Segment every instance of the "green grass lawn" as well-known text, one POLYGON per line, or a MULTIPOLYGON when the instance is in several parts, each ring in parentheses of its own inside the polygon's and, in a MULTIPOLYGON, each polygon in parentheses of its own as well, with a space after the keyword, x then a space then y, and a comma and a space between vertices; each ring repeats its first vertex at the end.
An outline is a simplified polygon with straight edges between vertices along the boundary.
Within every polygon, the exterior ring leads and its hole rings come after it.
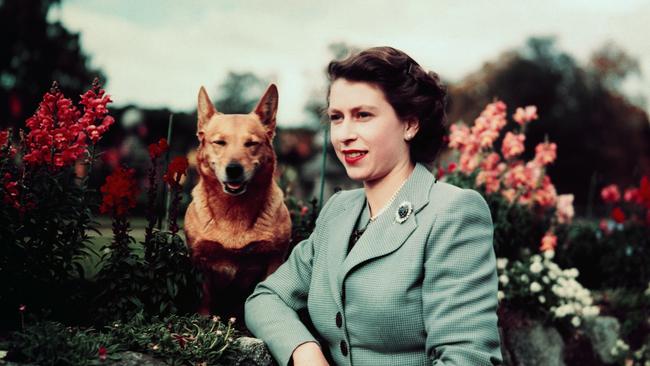
MULTIPOLYGON (((99 262, 100 264, 101 248, 110 244, 113 238, 112 229, 112 222, 110 217, 100 216, 95 219, 99 224, 98 229, 102 235, 99 235, 93 231, 89 231, 87 235, 91 236, 92 245, 92 249, 96 251, 99 255, 95 255, 91 253, 85 258, 80 261, 85 272, 86 279, 92 279, 100 269, 99 262)), ((141 242, 144 241, 145 233, 145 229, 147 222, 145 217, 134 217, 129 219, 131 229, 130 234, 137 241, 132 247, 134 252, 142 257, 144 254, 141 242)), ((183 227, 183 220, 178 220, 179 227, 183 227)), ((182 228, 179 233, 184 240, 185 238, 182 228)))

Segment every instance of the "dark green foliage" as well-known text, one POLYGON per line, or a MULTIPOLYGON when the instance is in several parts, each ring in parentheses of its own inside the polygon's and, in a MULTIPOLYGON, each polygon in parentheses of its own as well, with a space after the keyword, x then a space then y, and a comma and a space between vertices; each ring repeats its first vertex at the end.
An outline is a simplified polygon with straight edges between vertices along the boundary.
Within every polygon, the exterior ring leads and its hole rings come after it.
POLYGON ((556 253, 557 262, 562 267, 576 267, 580 272, 581 283, 591 289, 600 289, 618 287, 641 290, 645 289, 650 281, 650 227, 638 224, 614 225, 613 230, 608 234, 603 232, 595 222, 578 221, 567 227, 563 227, 558 232, 559 244, 556 253))
MULTIPOLYGON (((97 223, 93 221, 91 211, 97 204, 97 196, 95 191, 87 188, 85 180, 79 182, 72 169, 49 172, 44 166, 26 170, 24 178, 20 183, 22 211, 4 203, 0 205, 0 243, 0 286, 3 290, 0 294, 0 311, 4 314, 15 314, 19 304, 29 304, 31 313, 40 313, 47 309, 64 316, 71 304, 78 300, 77 295, 85 275, 80 263, 91 251, 89 232, 96 231, 97 223)), ((16 325, 3 316, 0 328, 16 325)))
MULTIPOLYGON (((144 255, 150 260, 139 257, 131 247, 122 253, 118 252, 104 258, 105 265, 96 277, 99 294, 94 301, 97 311, 97 324, 104 324, 114 321, 125 321, 141 311, 145 317, 190 312, 194 310, 200 297, 200 275, 191 262, 188 249, 180 236, 168 232, 154 231, 150 243, 150 251, 144 255)), ((134 243, 133 239, 129 236, 129 242, 134 243)))
POLYGON ((231 342, 240 335, 235 330, 232 323, 225 324, 215 318, 207 318, 195 315, 185 317, 173 315, 167 317, 147 319, 142 313, 137 313, 127 323, 115 322, 99 330, 68 327, 56 322, 42 322, 27 326, 24 330, 13 333, 8 342, 9 350, 7 361, 29 362, 41 365, 97 365, 102 363, 99 356, 100 347, 105 348, 107 360, 120 362, 121 352, 130 351, 147 354, 162 360, 171 365, 195 365, 202 362, 212 365, 228 365, 233 353, 237 352, 231 342))

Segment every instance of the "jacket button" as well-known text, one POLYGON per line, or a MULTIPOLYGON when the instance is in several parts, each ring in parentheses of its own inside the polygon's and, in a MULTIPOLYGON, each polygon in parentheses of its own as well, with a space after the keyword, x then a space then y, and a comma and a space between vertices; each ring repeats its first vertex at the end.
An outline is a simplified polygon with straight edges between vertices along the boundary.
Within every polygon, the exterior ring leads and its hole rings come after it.
POLYGON ((347 343, 345 341, 341 341, 340 344, 341 351, 343 355, 343 356, 347 356, 348 352, 348 350, 347 343))
POLYGON ((337 327, 341 328, 342 326, 342 316, 340 312, 337 312, 336 317, 336 323, 337 327))

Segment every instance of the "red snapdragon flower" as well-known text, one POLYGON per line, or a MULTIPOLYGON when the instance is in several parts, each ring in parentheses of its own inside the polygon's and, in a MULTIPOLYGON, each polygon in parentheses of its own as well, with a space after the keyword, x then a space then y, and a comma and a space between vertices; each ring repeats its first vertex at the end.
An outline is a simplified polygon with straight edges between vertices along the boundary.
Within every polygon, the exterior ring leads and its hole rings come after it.
POLYGON ((624 212, 623 211, 620 207, 615 207, 612 211, 611 216, 614 221, 618 223, 622 223, 625 222, 626 217, 624 212))
POLYGON ((646 208, 650 209, 650 178, 649 176, 645 176, 641 179, 638 193, 639 199, 643 205, 645 205, 646 208))
POLYGON ((178 185, 182 175, 186 175, 186 172, 189 165, 187 158, 183 156, 180 156, 173 159, 170 163, 168 167, 167 172, 162 179, 171 186, 178 185))
POLYGON ((621 197, 620 192, 618 186, 614 184, 610 184, 602 189, 601 192, 601 197, 605 203, 614 203, 619 201, 621 197))
POLYGON ((104 346, 100 346, 98 350, 98 354, 100 361, 105 361, 107 357, 107 350, 104 346))
POLYGON ((106 182, 100 189, 103 194, 103 201, 99 211, 103 213, 111 212, 117 216, 123 216, 131 208, 135 207, 136 203, 136 199, 139 192, 136 181, 134 177, 135 169, 127 169, 120 167, 106 178, 106 182))
POLYGON ((165 152, 167 151, 169 146, 168 145, 167 141, 165 138, 161 138, 157 143, 151 144, 150 144, 148 148, 151 159, 155 159, 159 157, 165 152))
POLYGON ((26 126, 29 130, 26 139, 26 152, 23 158, 28 164, 35 165, 47 164, 59 168, 70 165, 85 154, 88 144, 88 137, 94 145, 114 122, 113 117, 107 115, 106 104, 111 102, 110 98, 100 87, 99 81, 95 79, 92 88, 82 95, 82 99, 80 103, 84 108, 83 113, 59 90, 56 82, 44 96, 35 114, 26 121, 26 126))

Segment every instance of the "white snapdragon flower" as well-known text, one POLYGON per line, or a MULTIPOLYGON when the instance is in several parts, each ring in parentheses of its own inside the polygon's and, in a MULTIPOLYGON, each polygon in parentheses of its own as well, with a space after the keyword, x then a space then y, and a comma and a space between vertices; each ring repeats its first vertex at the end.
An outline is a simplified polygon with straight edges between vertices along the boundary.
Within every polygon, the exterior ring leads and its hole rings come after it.
POLYGON ((541 263, 542 259, 542 257, 538 254, 536 254, 531 256, 531 260, 535 263, 541 263))
POLYGON ((505 286, 509 283, 509 279, 507 275, 503 274, 499 276, 499 280, 503 286, 505 286))
POLYGON ((543 270, 543 266, 541 262, 533 262, 530 266, 530 268, 529 268, 531 272, 536 274, 541 272, 543 270))
POLYGON ((550 282, 550 280, 548 276, 544 276, 543 275, 542 280, 545 284, 549 284, 550 282))
POLYGON ((550 260, 553 258, 555 253, 554 250, 547 250, 543 252, 543 254, 545 259, 550 260))
POLYGON ((525 283, 527 283, 529 281, 529 277, 525 274, 523 274, 520 276, 520 280, 525 283))
POLYGON ((598 315, 600 310, 598 306, 588 306, 584 308, 583 309, 583 316, 586 317, 593 317, 598 315))
POLYGON ((538 297, 538 301, 543 304, 546 302, 545 296, 541 295, 539 296, 538 297))
POLYGON ((576 327, 580 326, 581 322, 580 318, 577 316, 573 316, 571 320, 572 325, 575 327, 576 327))
POLYGON ((568 277, 571 278, 577 278, 579 274, 579 271, 575 268, 569 268, 571 269, 567 269, 563 270, 563 274, 568 277))
POLYGON ((497 293, 497 295, 498 301, 502 301, 505 297, 505 293, 503 291, 499 290, 497 293))
POLYGON ((537 282, 535 281, 530 284, 530 291, 534 293, 538 292, 542 290, 542 286, 537 282))
POLYGON ((496 262, 497 268, 497 269, 502 270, 504 270, 506 267, 508 263, 508 259, 506 258, 497 258, 496 262))

